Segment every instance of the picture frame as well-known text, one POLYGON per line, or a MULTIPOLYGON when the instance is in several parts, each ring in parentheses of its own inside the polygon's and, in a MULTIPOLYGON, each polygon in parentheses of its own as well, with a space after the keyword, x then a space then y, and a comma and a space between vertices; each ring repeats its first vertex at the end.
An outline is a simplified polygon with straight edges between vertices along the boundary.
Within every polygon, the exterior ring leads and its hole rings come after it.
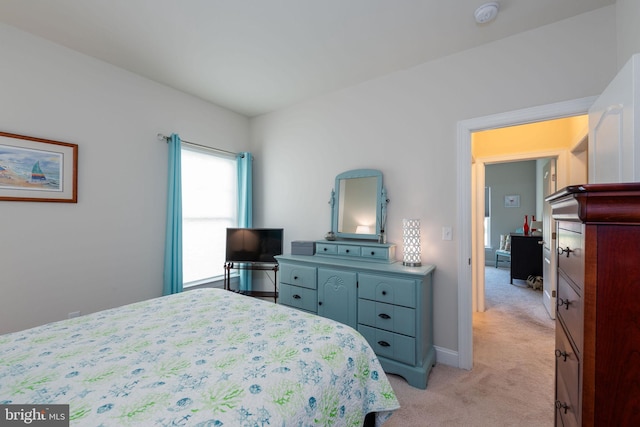
POLYGON ((0 201, 24 201, 77 203, 78 151, 78 145, 69 143, 15 134, 0 132, 0 201))
POLYGON ((505 195, 504 200, 504 207, 507 208, 515 208, 520 207, 520 195, 505 195))

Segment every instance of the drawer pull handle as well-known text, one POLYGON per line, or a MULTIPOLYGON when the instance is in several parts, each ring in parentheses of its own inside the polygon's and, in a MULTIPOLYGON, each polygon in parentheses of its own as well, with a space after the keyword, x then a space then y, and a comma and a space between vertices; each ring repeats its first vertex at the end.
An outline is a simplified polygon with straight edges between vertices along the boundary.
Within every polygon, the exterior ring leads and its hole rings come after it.
POLYGON ((571 303, 572 302, 568 299, 566 299, 558 298, 558 305, 559 307, 563 305, 564 305, 566 310, 568 310, 571 303))
POLYGON ((564 359, 565 363, 569 355, 567 352, 556 349, 555 352, 555 356, 558 358, 563 357, 563 361, 564 359))
POLYGON ((294 294, 292 297, 295 299, 301 299, 301 296, 297 294, 294 294))
POLYGON ((568 245, 566 248, 558 248, 558 255, 561 255, 566 252, 566 257, 569 258, 570 253, 575 252, 575 250, 570 249, 568 245))
POLYGON ((387 314, 383 313, 379 314, 379 317, 383 319, 389 319, 392 317, 387 314))
POLYGON ((388 342, 384 341, 378 341, 378 344, 383 347, 390 347, 390 344, 388 342))
POLYGON ((556 401, 556 405, 555 405, 557 409, 564 409, 564 413, 567 414, 569 407, 567 404, 559 401, 556 401))

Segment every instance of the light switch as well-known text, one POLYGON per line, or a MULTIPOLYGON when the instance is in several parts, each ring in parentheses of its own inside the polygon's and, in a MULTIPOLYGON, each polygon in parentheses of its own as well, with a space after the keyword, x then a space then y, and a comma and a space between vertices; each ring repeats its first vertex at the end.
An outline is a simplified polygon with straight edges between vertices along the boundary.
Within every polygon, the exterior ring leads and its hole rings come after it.
POLYGON ((442 229, 442 240, 452 240, 452 227, 450 226, 444 226, 442 229))

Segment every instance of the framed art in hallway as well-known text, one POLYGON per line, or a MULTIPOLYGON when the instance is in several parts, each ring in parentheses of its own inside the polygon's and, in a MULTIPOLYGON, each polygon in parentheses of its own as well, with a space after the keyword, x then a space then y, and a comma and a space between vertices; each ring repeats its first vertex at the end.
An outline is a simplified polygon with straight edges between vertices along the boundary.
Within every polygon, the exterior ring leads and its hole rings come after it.
POLYGON ((504 207, 520 207, 520 195, 506 195, 504 199, 504 207))
POLYGON ((8 133, 0 132, 0 201, 28 201, 77 203, 77 180, 78 148, 77 144, 56 141, 8 133))

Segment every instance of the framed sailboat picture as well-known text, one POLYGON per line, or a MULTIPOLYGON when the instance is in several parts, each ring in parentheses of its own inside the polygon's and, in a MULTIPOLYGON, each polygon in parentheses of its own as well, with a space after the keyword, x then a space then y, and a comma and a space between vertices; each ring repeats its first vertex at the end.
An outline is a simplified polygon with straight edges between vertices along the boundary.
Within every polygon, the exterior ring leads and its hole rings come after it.
POLYGON ((0 132, 0 201, 29 201, 77 203, 77 180, 78 146, 75 144, 0 132))

